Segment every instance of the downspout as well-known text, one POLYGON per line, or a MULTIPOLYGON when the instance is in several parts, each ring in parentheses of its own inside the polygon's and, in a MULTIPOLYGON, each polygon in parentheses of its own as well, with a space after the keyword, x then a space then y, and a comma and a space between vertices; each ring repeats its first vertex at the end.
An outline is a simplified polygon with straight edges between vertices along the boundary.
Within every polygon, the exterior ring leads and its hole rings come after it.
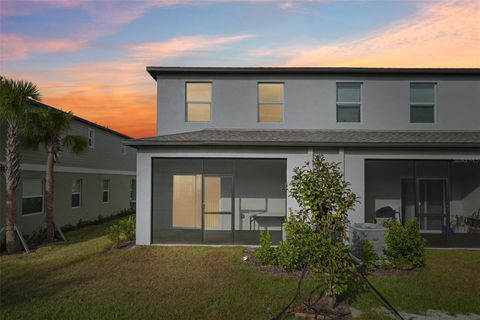
POLYGON ((342 146, 340 149, 339 147, 339 157, 341 164, 340 168, 343 174, 345 180, 345 150, 342 146))

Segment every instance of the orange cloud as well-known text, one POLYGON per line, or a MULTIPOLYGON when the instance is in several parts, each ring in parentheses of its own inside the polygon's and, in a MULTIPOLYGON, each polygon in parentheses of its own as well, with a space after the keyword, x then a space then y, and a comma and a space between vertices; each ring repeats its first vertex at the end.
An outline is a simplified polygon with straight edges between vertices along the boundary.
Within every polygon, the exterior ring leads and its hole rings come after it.
POLYGON ((113 92, 108 94, 92 94, 90 85, 69 91, 62 95, 48 97, 43 101, 46 103, 66 111, 71 111, 76 115, 134 137, 154 136, 156 133, 156 91, 154 90, 149 94, 132 92, 132 93, 113 92))
POLYGON ((86 46, 83 42, 67 39, 42 39, 28 38, 13 34, 0 34, 0 61, 13 60, 20 60, 25 59, 34 54, 38 54, 60 52, 70 52, 78 50, 86 46))
MULTIPOLYGON (((282 52, 289 52, 290 58, 284 64, 288 66, 372 66, 405 67, 480 67, 480 1, 442 1, 428 4, 422 8, 418 14, 406 20, 391 25, 377 32, 355 39, 349 39, 328 45, 282 48, 282 52)), ((278 47, 275 51, 259 50, 252 52, 253 55, 264 56, 278 52, 278 47)))

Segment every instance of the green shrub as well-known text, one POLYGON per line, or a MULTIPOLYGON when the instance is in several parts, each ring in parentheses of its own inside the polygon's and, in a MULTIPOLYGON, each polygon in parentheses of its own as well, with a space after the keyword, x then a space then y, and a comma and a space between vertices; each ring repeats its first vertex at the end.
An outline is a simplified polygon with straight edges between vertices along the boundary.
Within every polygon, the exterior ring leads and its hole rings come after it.
POLYGON ((370 241, 366 240, 365 239, 362 243, 360 250, 360 259, 361 257, 363 264, 367 267, 367 271, 371 272, 375 270, 376 268, 376 261, 378 260, 378 256, 374 250, 374 246, 373 245, 370 241))
POLYGON ((119 248, 122 243, 127 241, 131 241, 135 239, 135 235, 136 227, 135 219, 134 215, 129 217, 121 220, 116 224, 110 226, 106 228, 105 232, 107 236, 111 241, 114 248, 119 248))
POLYGON ((118 224, 114 224, 110 226, 105 230, 107 236, 112 243, 112 247, 117 248, 119 247, 122 242, 122 235, 120 226, 118 224))
POLYGON ((280 242, 277 252, 277 264, 287 271, 294 271, 302 269, 307 262, 315 260, 315 257, 318 253, 318 240, 319 234, 312 229, 311 225, 302 222, 298 215, 291 214, 284 226, 287 236, 286 241, 280 242))
POLYGON ((255 260, 262 264, 275 264, 276 262, 276 254, 275 249, 272 245, 271 236, 268 230, 265 232, 261 231, 260 236, 260 245, 259 249, 255 251, 255 260))
POLYGON ((386 244, 385 253, 388 258, 395 267, 401 269, 412 269, 416 267, 423 267, 425 264, 425 254, 424 250, 426 241, 420 234, 418 222, 415 220, 408 220, 403 227, 396 219, 392 219, 386 222, 387 229, 386 238, 386 244))
POLYGON ((299 253, 289 241, 281 241, 276 251, 277 265, 288 272, 300 270, 304 265, 304 261, 299 253))
POLYGON ((131 216, 125 219, 120 220, 119 223, 120 230, 126 241, 130 241, 135 240, 136 232, 136 221, 135 216, 131 216))

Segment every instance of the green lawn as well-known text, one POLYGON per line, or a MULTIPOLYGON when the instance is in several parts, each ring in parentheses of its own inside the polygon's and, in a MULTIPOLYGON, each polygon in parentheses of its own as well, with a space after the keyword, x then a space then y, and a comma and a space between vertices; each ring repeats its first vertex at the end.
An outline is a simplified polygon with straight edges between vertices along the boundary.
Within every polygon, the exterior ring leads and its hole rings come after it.
MULTIPOLYGON (((296 287, 296 282, 262 274, 246 265, 242 260, 243 248, 237 247, 214 248, 204 247, 139 247, 107 252, 108 240, 101 235, 109 223, 85 228, 67 233, 70 242, 47 245, 28 255, 2 256, 0 264, 0 288, 1 300, 0 317, 7 319, 148 319, 268 319, 268 309, 276 312, 290 300, 296 287)), ((459 313, 480 312, 480 252, 466 251, 428 251, 428 268, 423 272, 410 276, 373 278, 372 280, 394 305, 406 311, 420 312, 430 308, 459 313)), ((368 292, 354 305, 368 312, 364 318, 369 319, 378 317, 371 311, 379 305, 368 292)))

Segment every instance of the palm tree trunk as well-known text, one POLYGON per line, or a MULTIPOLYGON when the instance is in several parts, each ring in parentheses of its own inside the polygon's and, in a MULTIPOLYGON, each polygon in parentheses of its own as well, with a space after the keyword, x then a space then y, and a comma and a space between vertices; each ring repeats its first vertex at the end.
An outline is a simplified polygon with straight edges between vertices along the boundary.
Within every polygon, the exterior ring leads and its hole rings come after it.
POLYGON ((54 206, 54 166, 56 158, 56 152, 53 147, 50 147, 48 151, 47 165, 46 170, 46 188, 45 192, 46 202, 46 215, 47 237, 47 241, 54 241, 55 235, 54 214, 53 204, 54 206))
POLYGON ((15 253, 18 249, 17 240, 14 228, 16 222, 17 196, 16 192, 20 177, 21 172, 20 169, 20 155, 19 148, 20 142, 18 128, 19 130, 18 122, 14 121, 8 121, 7 128, 5 171, 6 187, 6 215, 5 219, 6 243, 6 248, 8 253, 15 253))

